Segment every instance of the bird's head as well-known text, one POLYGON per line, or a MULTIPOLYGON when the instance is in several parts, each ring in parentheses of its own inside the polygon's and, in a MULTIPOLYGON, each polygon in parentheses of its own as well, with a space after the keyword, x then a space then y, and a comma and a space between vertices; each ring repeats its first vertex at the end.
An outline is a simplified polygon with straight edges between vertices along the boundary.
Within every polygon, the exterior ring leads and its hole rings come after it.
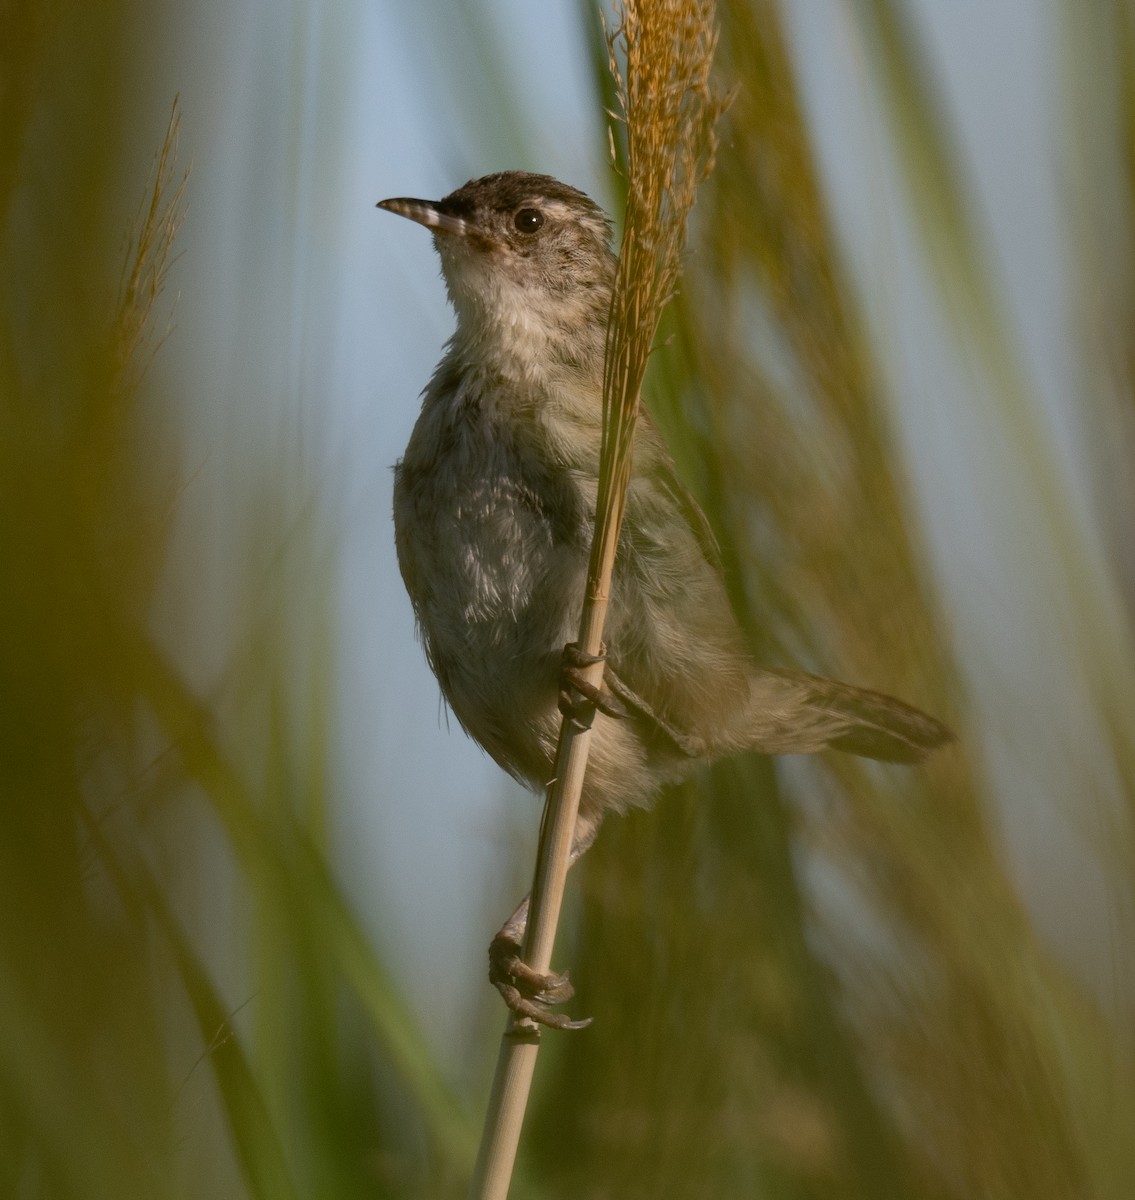
POLYGON ((474 179, 438 201, 396 197, 379 202, 379 207, 422 224, 432 230, 449 296, 458 317, 458 338, 467 338, 483 345, 501 341, 522 351, 526 343, 538 354, 550 343, 559 344, 605 329, 616 260, 610 246, 611 223, 601 208, 582 192, 545 175, 511 171, 474 179))

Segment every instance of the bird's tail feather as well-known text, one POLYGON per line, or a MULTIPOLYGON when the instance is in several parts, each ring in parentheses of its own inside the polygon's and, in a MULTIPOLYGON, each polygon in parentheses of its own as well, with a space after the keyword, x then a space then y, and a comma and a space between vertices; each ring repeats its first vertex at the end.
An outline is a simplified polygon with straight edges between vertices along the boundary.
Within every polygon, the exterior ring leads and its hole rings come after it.
POLYGON ((898 763, 918 762, 930 751, 954 739, 950 728, 914 707, 882 693, 799 672, 764 669, 753 682, 754 711, 762 717, 757 721, 758 735, 753 748, 772 753, 806 753, 828 747, 862 757, 898 763), (776 714, 783 714, 784 721, 776 721, 776 714))

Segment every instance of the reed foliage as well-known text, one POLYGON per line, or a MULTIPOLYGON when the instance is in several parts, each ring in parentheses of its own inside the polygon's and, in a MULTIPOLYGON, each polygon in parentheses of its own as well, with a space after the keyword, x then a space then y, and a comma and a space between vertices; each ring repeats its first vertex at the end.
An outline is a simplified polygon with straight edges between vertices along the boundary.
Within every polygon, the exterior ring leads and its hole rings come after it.
MULTIPOLYGON (((1071 394, 1062 397, 1076 453, 1054 439, 972 200, 973 183, 907 7, 896 0, 860 0, 845 7, 906 195, 925 275, 958 358, 972 364, 985 399, 965 416, 974 442, 1000 447, 994 505, 1025 515, 1019 541, 1038 548, 1029 577, 1006 573, 1009 592, 1055 612, 1059 644, 1035 645, 1005 690, 1023 708, 1039 678, 1035 663, 1059 653, 1073 698, 1078 743, 1060 723, 1072 701, 1045 708, 1051 722, 1014 726, 1011 711, 991 714, 973 658, 956 646, 946 574, 929 568, 914 472, 895 433, 885 346, 837 235, 840 206, 819 170, 792 55, 775 0, 720 0, 717 87, 737 94, 721 125, 717 167, 698 195, 677 300, 669 306, 645 395, 716 529, 755 655, 890 690, 952 722, 960 742, 920 769, 871 768, 836 756, 810 764, 728 763, 651 812, 609 822, 572 881, 581 901, 556 960, 570 966, 590 1030, 547 1040, 513 1195, 780 1199, 1127 1198, 1132 1192, 1132 313, 1135 312, 1135 30, 1119 1, 1055 8, 1054 131, 1070 170, 1066 212, 1069 343, 1075 349, 1071 394), (1099 947, 1072 971, 1010 867, 1001 816, 1029 804, 1013 774, 990 769, 1007 735, 1021 773, 1070 745, 1065 805, 1070 830, 1106 832, 1080 849, 1084 890, 1103 896, 1099 947)), ((463 1195, 473 1156, 478 1097, 462 1094, 340 887, 329 831, 333 828, 335 629, 326 565, 335 554, 299 455, 253 465, 257 514, 225 512, 247 573, 222 585, 169 558, 179 511, 198 470, 160 368, 176 319, 177 233, 193 208, 176 116, 162 142, 140 153, 136 82, 138 8, 124 2, 7 5, 0 17, 0 1194, 21 1199, 463 1195), (186 621, 208 607, 209 583, 232 620, 220 673, 207 671, 157 617, 172 587, 186 621), (289 570, 261 569, 286 546, 289 570)), ((591 2, 579 13, 594 42, 596 158, 606 157, 609 109, 616 107, 607 51, 591 2)), ((501 1015, 490 1007, 470 1044, 489 1045, 501 1015)), ((533 139, 532 161, 500 165, 553 169, 533 139)))
MULTIPOLYGON (((220 687, 202 692, 191 642, 156 632, 158 582, 173 577, 192 628, 208 588, 168 555, 172 526, 200 463, 186 461, 175 399, 154 363, 177 318, 168 286, 192 185, 180 155, 177 105, 151 162, 138 154, 132 53, 139 12, 129 4, 7 5, 0 28, 0 583, 0 696, 0 1194, 12 1197, 135 1200, 140 1197, 435 1194, 464 1180, 471 1166, 475 1132, 342 892, 328 858, 327 593, 297 621, 283 600, 243 625, 236 585, 229 595, 233 652, 220 687), (301 639, 312 667, 294 670, 301 639)), ((299 578, 319 578, 320 540, 285 519, 295 473, 272 480, 258 546, 285 546, 300 560, 299 578)))

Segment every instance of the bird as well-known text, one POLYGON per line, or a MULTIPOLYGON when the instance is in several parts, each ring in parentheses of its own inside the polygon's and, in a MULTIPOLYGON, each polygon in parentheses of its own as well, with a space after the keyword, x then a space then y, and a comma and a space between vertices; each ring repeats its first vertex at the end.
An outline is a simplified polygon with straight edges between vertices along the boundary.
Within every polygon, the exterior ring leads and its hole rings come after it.
MULTIPOLYGON (((829 748, 881 761, 912 763, 953 738, 948 727, 912 706, 879 692, 753 661, 730 603, 714 535, 645 407, 639 407, 630 480, 606 618, 603 687, 588 685, 581 670, 593 662, 576 649, 597 502, 606 332, 616 266, 611 220, 587 194, 548 175, 506 171, 471 180, 436 202, 401 196, 380 201, 378 207, 427 227, 432 233, 456 327, 422 395, 421 410, 394 474, 393 513, 397 557, 425 653, 449 707, 465 730, 504 770, 539 793, 550 782, 562 718, 586 711, 592 722, 590 751, 570 857, 572 863, 591 845, 606 814, 649 805, 659 790, 717 759, 738 753, 807 754, 829 748)), ((490 978, 514 1013, 562 1029, 582 1026, 554 1008, 573 994, 566 974, 538 974, 520 960, 528 901, 524 901, 490 945, 490 978)))

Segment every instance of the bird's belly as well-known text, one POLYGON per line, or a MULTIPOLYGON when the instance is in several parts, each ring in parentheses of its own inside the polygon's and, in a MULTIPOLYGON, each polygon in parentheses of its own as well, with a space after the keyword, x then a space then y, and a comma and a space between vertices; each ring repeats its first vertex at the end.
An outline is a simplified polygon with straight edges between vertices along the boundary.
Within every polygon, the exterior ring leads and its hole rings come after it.
POLYGON ((450 633, 455 650, 484 646, 487 651, 514 642, 516 637, 527 632, 533 608, 546 580, 555 572, 557 555, 565 552, 556 548, 550 525, 539 513, 520 508, 502 496, 486 496, 477 491, 459 495, 435 513, 434 534, 427 547, 417 547, 418 554, 430 554, 433 561, 425 573, 437 582, 429 589, 428 607, 432 617, 450 633))
POLYGON ((536 783, 545 780, 557 719, 559 665, 564 644, 576 638, 586 576, 591 511, 576 476, 520 439, 514 426, 493 420, 474 406, 453 402, 443 410, 424 409, 395 480, 395 522, 400 566, 417 615, 427 655, 452 710, 469 733, 505 768, 536 783))
POLYGON ((573 554, 555 546, 546 531, 510 513, 500 520, 466 516, 454 523, 447 590, 435 593, 419 613, 430 658, 448 703, 465 729, 508 771, 538 787, 547 780, 558 721, 557 701, 560 656, 565 642, 575 639, 584 571, 572 569, 573 554), (554 580, 574 575, 570 583, 557 587, 554 580))
POLYGON ((427 502, 418 506, 410 525, 414 536, 399 535, 400 558, 430 658, 445 694, 458 718, 487 748, 503 737, 516 737, 519 728, 555 709, 559 659, 565 642, 575 638, 586 571, 586 548, 573 540, 565 541, 530 489, 508 474, 492 476, 484 472, 448 489, 432 488, 427 502))

